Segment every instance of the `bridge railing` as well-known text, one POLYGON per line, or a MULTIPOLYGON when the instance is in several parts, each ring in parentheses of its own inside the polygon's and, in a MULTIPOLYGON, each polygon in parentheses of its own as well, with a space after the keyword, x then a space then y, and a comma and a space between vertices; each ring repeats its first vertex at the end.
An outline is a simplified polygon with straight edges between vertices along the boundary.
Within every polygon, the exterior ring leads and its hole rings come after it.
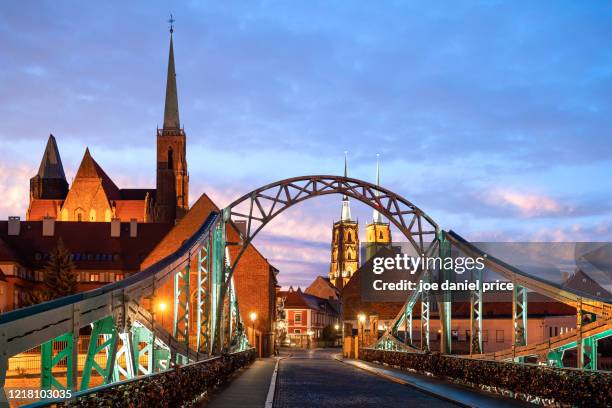
POLYGON ((5 387, 11 358, 22 358, 22 352, 38 352, 40 363, 40 389, 69 389, 73 391, 88 389, 97 377, 106 385, 167 369, 174 364, 183 364, 208 358, 215 352, 245 349, 248 345, 242 326, 233 282, 224 280, 229 261, 225 246, 225 224, 218 213, 213 212, 190 238, 185 241, 174 253, 146 269, 121 281, 87 292, 69 296, 0 315, 0 402, 6 402, 5 387), (153 307, 157 293, 167 283, 172 283, 173 301, 171 305, 172 326, 160 324, 153 307), (79 332, 86 326, 91 326, 91 334, 85 347, 79 332), (219 289, 223 283, 229 288, 223 296, 219 289), (215 349, 214 340, 219 337, 222 341, 215 349))

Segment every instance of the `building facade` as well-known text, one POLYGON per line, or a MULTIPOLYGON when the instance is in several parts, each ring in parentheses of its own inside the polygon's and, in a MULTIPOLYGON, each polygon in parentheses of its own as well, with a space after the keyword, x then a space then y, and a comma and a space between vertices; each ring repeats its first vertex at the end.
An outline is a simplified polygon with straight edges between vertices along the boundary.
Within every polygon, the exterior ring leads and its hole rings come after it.
POLYGON ((55 136, 50 135, 37 174, 30 179, 30 199, 26 217, 27 221, 38 221, 48 216, 63 221, 110 222, 113 218, 125 221, 173 223, 181 219, 189 208, 189 179, 186 154, 186 133, 180 126, 172 33, 171 29, 166 89, 163 129, 157 129, 156 141, 157 145, 156 189, 120 189, 93 158, 87 147, 70 189, 68 185, 55 136))
POLYGON ((340 335, 340 320, 339 311, 336 304, 327 299, 321 298, 305 293, 299 288, 295 291, 291 286, 288 291, 279 291, 277 295, 282 298, 286 321, 282 324, 286 327, 286 334, 289 345, 294 347, 309 348, 318 346, 329 345, 334 342, 336 337, 340 335))
MULTIPOLYGON (((333 224, 331 250, 331 260, 329 274, 330 282, 336 287, 340 289, 346 285, 359 267, 359 227, 358 222, 351 219, 350 204, 349 197, 344 195, 342 201, 342 208, 341 219, 333 224)), ((347 177, 348 173, 348 165, 346 155, 345 157, 344 176, 347 177)))

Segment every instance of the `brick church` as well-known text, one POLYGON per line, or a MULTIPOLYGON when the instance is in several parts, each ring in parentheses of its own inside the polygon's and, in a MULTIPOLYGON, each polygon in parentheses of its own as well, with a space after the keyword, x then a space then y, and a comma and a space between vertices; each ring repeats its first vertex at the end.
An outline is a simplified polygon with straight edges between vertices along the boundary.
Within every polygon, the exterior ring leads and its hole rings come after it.
MULTIPOLYGON (((171 27, 166 86, 163 127, 156 130, 156 188, 120 188, 96 160, 87 147, 71 185, 67 181, 56 137, 50 135, 37 173, 30 180, 29 204, 25 222, 18 217, 9 217, 9 221, 0 221, 0 313, 25 306, 28 293, 41 288, 43 280, 43 270, 60 238, 70 252, 77 273, 78 291, 87 291, 132 275, 159 261, 176 250, 182 242, 194 233, 212 211, 220 209, 205 193, 189 208, 189 176, 187 164, 187 136, 180 124, 173 41, 173 28, 171 27)), ((251 244, 238 264, 234 276, 241 314, 246 317, 253 311, 258 315, 254 331, 249 332, 250 341, 256 345, 261 356, 272 353, 275 304, 276 275, 279 271, 251 244)), ((169 303, 172 299, 172 284, 159 290, 161 300, 169 303)), ((228 239, 238 240, 237 233, 232 226, 228 226, 228 239)), ((170 326, 172 319, 169 315, 166 324, 170 326)))
POLYGON ((181 219, 188 210, 188 191, 189 179, 186 156, 186 133, 180 126, 172 34, 171 33, 167 78, 163 128, 157 130, 157 148, 156 189, 120 189, 95 160, 87 147, 72 184, 69 189, 55 137, 50 134, 37 174, 30 179, 30 199, 26 219, 30 221, 42 220, 46 216, 62 221, 110 222, 113 218, 125 221, 173 223, 181 219))

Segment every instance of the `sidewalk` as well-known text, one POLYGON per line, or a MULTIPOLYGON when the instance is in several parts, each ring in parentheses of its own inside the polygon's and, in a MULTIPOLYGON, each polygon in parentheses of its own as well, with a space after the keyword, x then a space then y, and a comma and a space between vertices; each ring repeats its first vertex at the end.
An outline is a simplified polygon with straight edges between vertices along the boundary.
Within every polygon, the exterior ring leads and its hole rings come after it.
POLYGON ((443 380, 413 373, 378 364, 366 362, 360 360, 344 359, 338 355, 336 358, 344 363, 357 367, 396 382, 414 387, 424 392, 443 397, 459 405, 467 407, 533 407, 533 404, 487 393, 476 389, 447 382, 443 380))
POLYGON ((242 408, 263 408, 265 404, 270 384, 271 379, 276 363, 276 358, 264 358, 262 359, 257 359, 252 365, 245 369, 223 389, 219 392, 213 395, 211 401, 203 406, 214 408, 231 408, 235 407, 242 408))

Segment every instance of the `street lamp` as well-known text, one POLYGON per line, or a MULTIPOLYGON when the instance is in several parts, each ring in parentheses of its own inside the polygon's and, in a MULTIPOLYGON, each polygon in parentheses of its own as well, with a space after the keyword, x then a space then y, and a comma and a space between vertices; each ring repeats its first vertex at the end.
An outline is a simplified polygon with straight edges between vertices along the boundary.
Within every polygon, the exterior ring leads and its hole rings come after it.
POLYGON ((249 316, 252 323, 252 328, 253 342, 256 348, 257 348, 257 344, 255 344, 255 339, 256 341, 255 334, 255 322, 257 318, 257 314, 254 310, 253 312, 251 312, 249 316))
POLYGON ((308 348, 309 350, 311 346, 311 337, 314 333, 313 331, 309 329, 307 332, 308 348))
POLYGON ((167 304, 164 302, 162 301, 158 303, 158 307, 161 313, 162 317, 162 326, 164 326, 164 319, 165 311, 167 307, 167 304))
POLYGON ((339 329, 339 324, 335 324, 334 327, 334 328, 337 332, 339 329))
POLYGON ((366 318, 365 314, 364 313, 360 313, 358 316, 358 320, 361 327, 360 331, 361 333, 361 340, 360 338, 361 345, 363 348, 364 333, 366 318))

